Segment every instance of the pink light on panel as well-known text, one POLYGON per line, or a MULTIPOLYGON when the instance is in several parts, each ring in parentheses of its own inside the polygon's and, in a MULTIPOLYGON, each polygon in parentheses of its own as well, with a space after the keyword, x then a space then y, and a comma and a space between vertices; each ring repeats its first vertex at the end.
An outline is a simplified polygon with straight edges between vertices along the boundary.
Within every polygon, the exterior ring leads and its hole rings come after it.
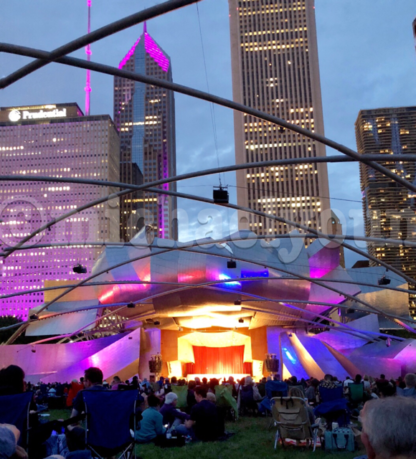
POLYGON ((164 71, 167 72, 169 68, 169 60, 164 54, 149 34, 145 31, 145 50, 164 71))
POLYGON ((120 69, 122 69, 127 62, 134 53, 136 48, 140 41, 141 37, 141 35, 138 40, 137 40, 129 51, 124 58, 123 58, 118 67, 120 69))

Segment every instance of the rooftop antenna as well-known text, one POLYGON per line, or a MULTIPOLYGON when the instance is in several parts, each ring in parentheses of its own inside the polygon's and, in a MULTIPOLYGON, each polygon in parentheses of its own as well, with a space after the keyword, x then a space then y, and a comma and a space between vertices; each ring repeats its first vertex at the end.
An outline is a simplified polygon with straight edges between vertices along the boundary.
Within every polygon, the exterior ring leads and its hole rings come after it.
MULTIPOLYGON (((86 85, 84 89, 86 94, 85 95, 85 115, 88 116, 90 115, 90 95, 91 91, 90 78, 90 71, 88 68, 86 71, 86 85)), ((88 35, 91 31, 91 6, 92 0, 87 0, 88 18, 88 35)), ((90 43, 85 48, 85 52, 87 56, 87 61, 90 62, 91 55, 92 53, 90 43)))

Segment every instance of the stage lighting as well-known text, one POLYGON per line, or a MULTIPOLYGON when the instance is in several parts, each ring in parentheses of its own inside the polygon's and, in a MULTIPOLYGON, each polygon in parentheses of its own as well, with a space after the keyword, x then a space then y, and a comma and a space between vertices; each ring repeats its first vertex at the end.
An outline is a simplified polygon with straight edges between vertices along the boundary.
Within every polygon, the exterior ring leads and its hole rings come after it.
POLYGON ((34 314, 29 317, 31 321, 32 320, 38 320, 39 318, 40 317, 36 314, 34 314))
POLYGON ((127 308, 135 308, 135 304, 131 302, 127 304, 127 308))
POLYGON ((378 280, 378 285, 389 285, 391 282, 391 280, 384 275, 384 276, 379 279, 378 280))
POLYGON ((87 273, 87 268, 81 265, 82 264, 77 264, 77 265, 73 267, 73 272, 79 274, 83 274, 87 273))
POLYGON ((227 189, 226 189, 221 186, 217 187, 214 187, 213 193, 213 197, 214 203, 229 203, 229 197, 227 189))
POLYGON ((346 312, 348 313, 346 314, 352 314, 356 311, 352 308, 348 308, 346 312))
POLYGON ((241 304, 241 300, 236 300, 234 303, 235 306, 240 306, 241 304))
POLYGON ((244 319, 241 318, 237 321, 241 324, 245 323, 244 322, 244 319))
POLYGON ((238 266, 237 265, 235 260, 228 260, 227 263, 227 268, 230 269, 234 269, 238 266))

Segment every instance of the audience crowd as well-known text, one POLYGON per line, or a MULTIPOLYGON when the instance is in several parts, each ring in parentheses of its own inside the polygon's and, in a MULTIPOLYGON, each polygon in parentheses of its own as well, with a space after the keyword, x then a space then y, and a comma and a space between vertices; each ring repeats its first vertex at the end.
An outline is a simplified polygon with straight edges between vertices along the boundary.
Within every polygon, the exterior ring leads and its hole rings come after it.
MULTIPOLYGON (((379 411, 397 417, 394 407, 399 407, 403 412, 403 420, 407 418, 407 410, 413 409, 413 416, 416 404, 416 384, 416 375, 411 373, 396 379, 388 379, 382 374, 377 378, 357 374, 342 381, 328 374, 321 381, 314 377, 299 380, 294 375, 282 382, 279 375, 260 379, 257 384, 250 375, 236 382, 233 377, 222 380, 205 378, 188 381, 174 377, 146 380, 135 376, 130 380, 123 381, 116 375, 109 382, 104 380, 102 371, 98 368, 88 368, 82 378, 66 383, 26 384, 24 370, 14 364, 0 371, 0 397, 19 394, 29 391, 33 394, 29 416, 28 444, 18 440, 21 434, 16 427, 8 424, 0 424, 0 458, 27 458, 25 449, 29 448, 31 459, 42 459, 55 452, 58 444, 59 452, 69 459, 86 458, 85 430, 82 425, 82 416, 85 410, 83 391, 137 391, 137 421, 131 431, 137 443, 153 443, 165 447, 172 439, 183 438, 184 442, 225 440, 230 435, 224 430, 226 416, 248 415, 265 416, 270 414, 270 397, 268 381, 276 382, 272 397, 287 396, 300 399, 311 425, 315 422, 316 408, 324 405, 327 392, 335 389, 348 403, 349 413, 353 419, 358 418, 363 424, 362 438, 370 459, 380 457, 380 448, 386 448, 375 424, 375 413, 379 411), (48 421, 46 412, 49 408, 68 408, 70 422, 48 421), (226 391, 227 395, 220 403, 219 397, 223 397, 226 391)), ((415 440, 409 442, 415 450, 415 440)), ((410 430, 409 434, 416 434, 410 430)))

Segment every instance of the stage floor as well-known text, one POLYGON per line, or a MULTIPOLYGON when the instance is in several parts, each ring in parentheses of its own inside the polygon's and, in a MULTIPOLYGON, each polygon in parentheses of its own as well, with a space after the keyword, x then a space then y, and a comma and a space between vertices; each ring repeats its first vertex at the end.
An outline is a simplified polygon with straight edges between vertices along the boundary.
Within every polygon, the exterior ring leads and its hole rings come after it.
POLYGON ((236 382, 238 380, 250 375, 246 374, 188 374, 186 378, 187 378, 188 381, 193 380, 195 380, 195 378, 200 378, 201 382, 204 377, 209 381, 211 379, 217 379, 221 381, 225 378, 227 381, 230 376, 232 376, 236 382))

